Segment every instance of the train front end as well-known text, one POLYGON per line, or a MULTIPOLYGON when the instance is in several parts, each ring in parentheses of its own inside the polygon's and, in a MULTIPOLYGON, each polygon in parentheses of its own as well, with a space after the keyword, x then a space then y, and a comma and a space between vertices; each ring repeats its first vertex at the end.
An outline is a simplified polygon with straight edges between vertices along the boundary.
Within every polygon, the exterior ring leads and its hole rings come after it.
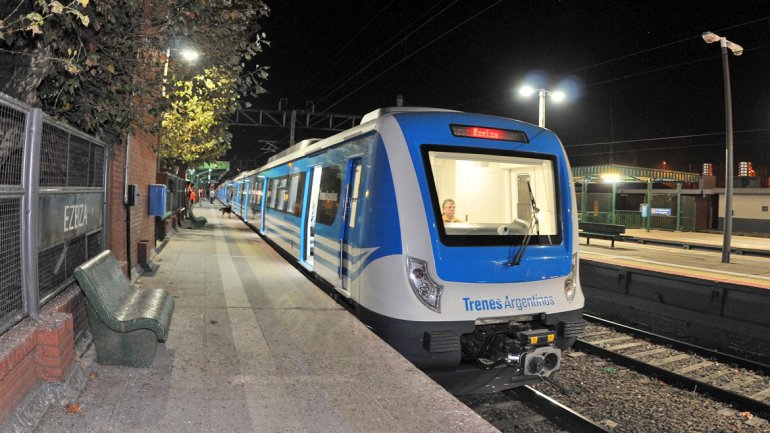
POLYGON ((375 285, 385 280, 390 289, 373 291, 361 300, 370 316, 367 322, 399 351, 455 394, 497 391, 533 383, 552 376, 560 368, 563 351, 569 348, 586 325, 581 316, 584 300, 578 277, 578 245, 575 198, 569 165, 561 143, 551 131, 511 119, 452 112, 404 112, 381 117, 378 130, 386 149, 393 177, 403 254, 367 277, 375 285), (395 267, 402 269, 396 276, 391 270, 395 267))

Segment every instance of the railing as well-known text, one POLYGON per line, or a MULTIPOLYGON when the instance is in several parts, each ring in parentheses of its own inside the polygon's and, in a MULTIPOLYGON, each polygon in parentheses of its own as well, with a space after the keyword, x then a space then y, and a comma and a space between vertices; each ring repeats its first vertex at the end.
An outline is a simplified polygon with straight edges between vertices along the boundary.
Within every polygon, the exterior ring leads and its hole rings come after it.
MULTIPOLYGON (((647 218, 643 217, 640 211, 629 211, 619 210, 615 212, 614 222, 611 212, 589 212, 577 215, 580 221, 616 224, 621 224, 626 226, 626 228, 647 228, 647 218)), ((653 229, 672 230, 677 230, 675 216, 667 216, 653 215, 651 219, 649 228, 653 229)), ((695 218, 691 217, 680 217, 681 230, 686 231, 695 231, 695 218)))
POLYGON ((73 282, 73 269, 102 250, 105 244, 104 216, 106 212, 105 192, 107 159, 107 148, 96 139, 57 123, 37 109, 32 109, 0 93, 0 335, 27 316, 36 318, 40 307, 73 282))

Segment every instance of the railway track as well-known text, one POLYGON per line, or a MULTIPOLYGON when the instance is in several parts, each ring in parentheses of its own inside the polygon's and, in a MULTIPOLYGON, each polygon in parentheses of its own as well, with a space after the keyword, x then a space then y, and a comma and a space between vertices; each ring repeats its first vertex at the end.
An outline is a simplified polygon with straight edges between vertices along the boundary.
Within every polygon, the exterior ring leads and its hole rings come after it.
POLYGON ((584 335, 576 343, 573 349, 605 358, 616 364, 621 365, 647 375, 654 376, 672 385, 704 394, 715 400, 728 404, 741 411, 745 411, 765 419, 770 418, 770 366, 681 342, 590 316, 585 317, 590 322, 584 335))
POLYGON ((573 433, 606 433, 611 431, 544 394, 528 386, 493 394, 484 394, 459 398, 502 432, 562 432, 567 431, 573 433))

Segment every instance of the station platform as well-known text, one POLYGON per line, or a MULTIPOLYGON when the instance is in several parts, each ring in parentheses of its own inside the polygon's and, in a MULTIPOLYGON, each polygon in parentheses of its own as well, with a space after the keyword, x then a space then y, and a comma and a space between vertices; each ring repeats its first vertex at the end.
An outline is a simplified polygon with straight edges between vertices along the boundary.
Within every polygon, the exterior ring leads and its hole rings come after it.
MULTIPOLYGON (((631 240, 639 242, 646 242, 679 246, 686 248, 692 248, 708 250, 722 250, 724 238, 722 233, 691 232, 637 229, 627 229, 625 235, 631 240)), ((731 251, 736 254, 749 254, 770 256, 770 235, 766 237, 739 235, 733 234, 730 241, 731 251)))
POLYGON ((145 369, 99 365, 95 362, 92 347, 80 361, 88 377, 84 388, 66 410, 62 405, 51 405, 34 432, 479 432, 499 431, 421 372, 289 264, 238 218, 223 216, 214 205, 204 204, 195 207, 196 215, 209 219, 202 229, 182 229, 176 232, 154 259, 160 268, 152 275, 143 275, 135 281, 136 286, 165 288, 173 294, 176 304, 168 341, 159 347, 153 366, 145 369))
POLYGON ((610 248, 610 240, 592 239, 590 246, 581 238, 581 259, 627 267, 719 282, 766 289, 770 289, 770 238, 735 235, 731 237, 731 248, 730 263, 721 262, 722 234, 694 232, 679 232, 659 230, 627 229, 624 235, 624 240, 615 243, 615 248, 610 248))

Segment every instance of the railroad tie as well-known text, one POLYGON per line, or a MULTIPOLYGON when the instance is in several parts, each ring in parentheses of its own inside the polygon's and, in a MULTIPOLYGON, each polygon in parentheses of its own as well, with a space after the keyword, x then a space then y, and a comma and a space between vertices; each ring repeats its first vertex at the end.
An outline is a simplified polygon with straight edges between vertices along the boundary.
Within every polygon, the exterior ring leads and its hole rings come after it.
POLYGON ((651 355, 654 355, 660 353, 664 353, 668 351, 670 349, 664 348, 656 348, 658 349, 654 349, 647 351, 641 352, 629 355, 629 357, 634 358, 632 359, 637 359, 651 355))
POLYGON ((712 382, 721 377, 729 374, 734 373, 734 371, 728 370, 723 370, 716 373, 701 379, 702 381, 707 382, 707 383, 712 382))
POLYGON ((687 367, 685 367, 675 371, 675 373, 680 374, 685 374, 713 365, 713 363, 708 361, 704 361, 687 367))
POLYGON ((753 399, 761 401, 765 399, 770 396, 770 387, 769 387, 751 396, 753 399))
POLYGON ((591 341, 590 344, 597 345, 608 343, 614 343, 629 340, 633 338, 629 336, 620 336, 622 337, 617 337, 600 340, 595 341, 591 341))
POLYGON ((649 365, 659 366, 690 358, 691 356, 687 354, 678 354, 666 358, 649 361, 649 365))
POLYGON ((618 351, 643 345, 648 343, 641 341, 635 341, 637 342, 632 342, 608 347, 605 349, 612 351, 618 351))
POLYGON ((749 376, 729 383, 721 387, 724 389, 731 391, 735 390, 756 381, 756 377, 751 377, 749 376))

